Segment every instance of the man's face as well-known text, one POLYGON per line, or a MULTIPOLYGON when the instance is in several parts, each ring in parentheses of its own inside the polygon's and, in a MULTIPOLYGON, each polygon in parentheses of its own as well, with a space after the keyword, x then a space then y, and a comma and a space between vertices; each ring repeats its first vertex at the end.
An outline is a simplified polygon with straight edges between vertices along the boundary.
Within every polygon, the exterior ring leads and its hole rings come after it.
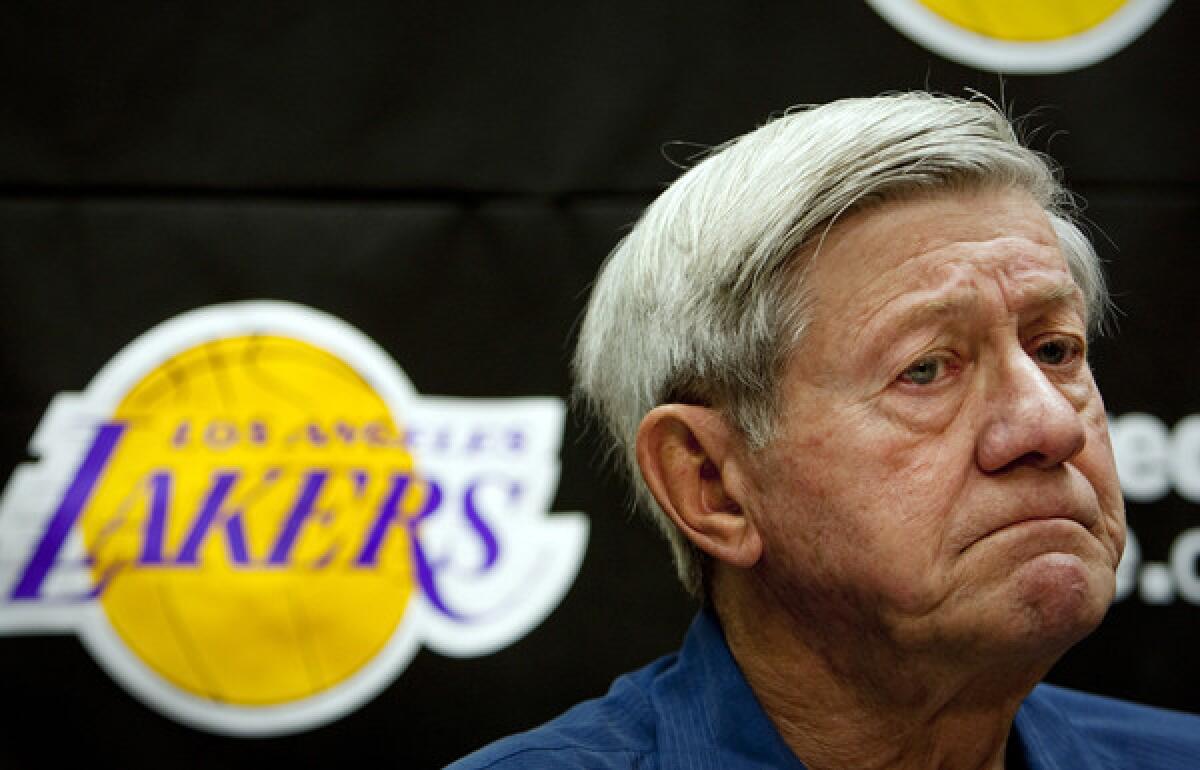
POLYGON ((782 380, 783 417, 778 438, 760 455, 751 479, 752 507, 765 546, 759 572, 802 626, 847 630, 885 640, 900 651, 976 658, 980 652, 1023 649, 1034 655, 1059 654, 1097 625, 1113 597, 1115 569, 1124 543, 1123 504, 1106 427, 1105 410, 1087 364, 1083 296, 1072 278, 1046 215, 1025 193, 989 191, 888 204, 844 219, 826 238, 807 276, 815 299, 810 325, 782 380))

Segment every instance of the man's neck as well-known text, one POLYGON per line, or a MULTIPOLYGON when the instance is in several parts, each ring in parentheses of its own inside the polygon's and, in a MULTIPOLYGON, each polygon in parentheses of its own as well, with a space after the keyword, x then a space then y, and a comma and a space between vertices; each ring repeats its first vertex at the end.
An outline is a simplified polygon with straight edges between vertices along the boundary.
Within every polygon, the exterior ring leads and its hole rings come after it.
POLYGON ((836 644, 836 640, 806 638, 790 620, 743 601, 717 608, 729 647, 745 678, 785 742, 810 770, 840 770, 876 768, 942 768, 946 770, 1002 770, 1013 720, 1022 700, 1044 672, 1001 671, 990 667, 971 672, 898 656, 884 644, 836 644))

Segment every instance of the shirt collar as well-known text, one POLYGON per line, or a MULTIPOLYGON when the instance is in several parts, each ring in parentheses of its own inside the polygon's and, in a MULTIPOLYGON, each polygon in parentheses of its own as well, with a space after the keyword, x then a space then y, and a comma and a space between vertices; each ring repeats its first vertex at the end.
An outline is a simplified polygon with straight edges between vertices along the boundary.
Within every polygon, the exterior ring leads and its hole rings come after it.
POLYGON ((803 766, 784 742, 763 710, 730 653, 717 618, 709 607, 698 613, 689 630, 675 666, 659 680, 654 695, 660 720, 659 733, 660 761, 663 770, 711 768, 725 770, 748 768, 782 768, 786 770, 805 770, 803 766))
POLYGON ((1080 770, 1086 768, 1108 768, 1068 718, 1046 693, 1053 689, 1040 684, 1022 704, 1015 719, 1009 747, 1019 746, 1025 757, 1029 770, 1080 770))
MULTIPOLYGON (((733 658, 715 613, 706 606, 692 622, 675 665, 659 679, 652 694, 659 717, 659 745, 662 770, 730 770, 734 768, 779 768, 785 770, 805 770, 770 721, 733 658)), ((1028 697, 1017 712, 1009 747, 1022 751, 1030 770, 1070 770, 1105 767, 1060 709, 1039 694, 1040 686, 1028 697)))

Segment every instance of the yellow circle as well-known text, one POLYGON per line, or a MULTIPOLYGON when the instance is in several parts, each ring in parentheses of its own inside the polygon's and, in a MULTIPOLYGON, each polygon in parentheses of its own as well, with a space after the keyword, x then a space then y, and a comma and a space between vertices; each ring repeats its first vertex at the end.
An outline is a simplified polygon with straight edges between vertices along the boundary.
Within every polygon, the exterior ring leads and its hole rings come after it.
POLYGON ((379 653, 400 623, 414 592, 411 550, 401 514, 380 520, 392 490, 402 490, 400 513, 420 502, 421 484, 411 483, 412 463, 386 404, 361 376, 336 356, 305 342, 277 336, 241 336, 200 344, 159 365, 126 395, 113 416, 128 426, 80 521, 95 578, 105 586, 99 600, 114 630, 139 659, 175 686, 204 699, 241 706, 277 705, 306 698, 345 681, 379 653), (379 524, 384 537, 374 559, 361 564, 370 531, 379 524), (313 505, 303 506, 306 488, 313 505), (204 527, 206 505, 213 514, 204 527))
POLYGON ((953 24, 985 36, 1002 40, 1028 42, 1054 40, 1072 36, 1100 25, 1126 5, 1129 0, 1070 0, 1066 2, 1048 2, 1044 0, 1006 0, 1002 2, 982 0, 918 0, 922 5, 953 24))

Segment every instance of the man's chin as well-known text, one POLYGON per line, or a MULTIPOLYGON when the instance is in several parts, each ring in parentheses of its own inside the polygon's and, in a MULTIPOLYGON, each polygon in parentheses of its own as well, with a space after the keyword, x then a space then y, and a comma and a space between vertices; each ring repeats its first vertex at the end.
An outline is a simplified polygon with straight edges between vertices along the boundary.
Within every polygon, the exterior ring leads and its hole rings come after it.
POLYGON ((1045 551, 1009 565, 1003 574, 993 574, 987 588, 979 588, 955 603, 955 610, 940 627, 938 634, 922 641, 931 649, 955 650, 950 654, 964 664, 976 665, 983 659, 998 669, 1012 667, 1041 675, 1066 651, 1094 630, 1101 622, 1113 597, 1116 579, 1106 559, 1096 559, 1094 554, 1069 551, 1045 551))
POLYGON ((1092 533, 1074 521, 1062 519, 1025 522, 999 530, 982 539, 965 553, 968 568, 979 580, 976 586, 992 585, 975 597, 991 609, 1001 609, 1001 622, 989 624, 995 633, 997 625, 1006 626, 995 637, 997 643, 1058 649, 1060 654, 1098 626, 1112 601, 1115 590, 1115 570, 1110 553, 1092 533))
POLYGON ((1115 576, 1111 567, 1076 553, 1051 551, 1034 557, 1016 567, 1011 577, 1015 591, 1014 622, 1012 641, 1060 654, 1093 631, 1101 622, 1113 598, 1115 587, 1115 576))

